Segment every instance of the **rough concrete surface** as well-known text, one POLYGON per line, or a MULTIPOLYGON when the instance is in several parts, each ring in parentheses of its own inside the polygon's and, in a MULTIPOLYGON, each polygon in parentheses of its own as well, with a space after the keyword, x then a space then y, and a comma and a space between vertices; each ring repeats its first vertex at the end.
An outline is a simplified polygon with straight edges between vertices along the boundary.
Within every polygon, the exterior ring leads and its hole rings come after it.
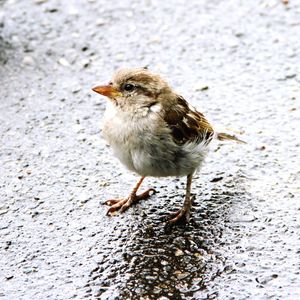
POLYGON ((300 241, 299 165, 300 27, 300 1, 291 0, 286 5, 279 0, 241 1, 237 0, 183 1, 156 1, 34 0, 30 1, 2 0, 0 4, 0 255, 0 299, 285 299, 300 299, 300 241), (175 89, 206 115, 214 125, 237 130, 247 144, 219 143, 213 145, 205 165, 193 182, 195 201, 189 226, 175 228, 168 232, 164 230, 165 217, 183 203, 185 178, 148 178, 142 186, 156 188, 158 193, 131 208, 120 216, 108 217, 103 200, 128 194, 138 177, 126 170, 113 156, 101 137, 100 122, 105 106, 105 99, 91 92, 91 87, 109 80, 115 69, 125 66, 145 66, 164 75, 175 89))

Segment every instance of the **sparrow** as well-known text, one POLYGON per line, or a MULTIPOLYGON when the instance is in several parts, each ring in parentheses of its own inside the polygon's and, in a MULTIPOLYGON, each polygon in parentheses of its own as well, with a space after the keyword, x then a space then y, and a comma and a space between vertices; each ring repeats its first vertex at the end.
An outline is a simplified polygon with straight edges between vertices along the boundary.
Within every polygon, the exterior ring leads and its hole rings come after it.
POLYGON ((185 198, 181 209, 171 215, 167 225, 173 225, 179 222, 190 222, 190 211, 192 206, 191 189, 193 174, 201 168, 208 151, 208 147, 213 139, 234 141, 244 143, 233 135, 215 132, 212 126, 202 113, 198 111, 185 100, 181 95, 177 94, 161 76, 153 73, 144 68, 119 69, 113 76, 111 81, 107 84, 94 87, 93 91, 108 98, 102 124, 102 134, 113 150, 118 159, 130 170, 141 176, 139 180, 128 197, 108 200, 104 203, 111 206, 106 215, 112 215, 118 212, 122 213, 134 203, 149 197, 155 190, 151 188, 140 194, 137 193, 145 177, 151 176, 155 177, 186 176, 187 178, 185 198))

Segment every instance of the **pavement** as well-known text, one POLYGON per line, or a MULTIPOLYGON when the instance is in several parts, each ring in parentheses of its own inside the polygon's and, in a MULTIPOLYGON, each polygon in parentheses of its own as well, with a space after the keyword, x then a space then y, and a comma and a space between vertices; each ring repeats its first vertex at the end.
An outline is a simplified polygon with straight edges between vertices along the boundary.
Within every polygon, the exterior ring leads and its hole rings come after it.
POLYGON ((300 1, 290 1, 286 4, 279 0, 241 1, 232 0, 192 1, 177 0, 165 2, 152 0, 136 1, 73 0, 69 1, 41 0, 24 1, 2 0, 0 4, 0 271, 0 299, 225 299, 300 299, 299 261, 300 253, 299 155, 300 41, 300 1), (185 178, 147 178, 142 187, 155 187, 158 193, 131 208, 122 215, 111 217, 106 216, 107 207, 102 203, 107 199, 126 195, 138 179, 136 175, 129 172, 114 157, 101 136, 100 125, 106 100, 90 91, 93 86, 108 81, 115 70, 124 66, 131 67, 148 66, 151 70, 161 73, 179 93, 206 115, 209 121, 217 127, 230 128, 248 144, 218 143, 213 145, 205 164, 193 182, 194 203, 191 224, 166 231, 164 226, 166 217, 183 203, 185 178))

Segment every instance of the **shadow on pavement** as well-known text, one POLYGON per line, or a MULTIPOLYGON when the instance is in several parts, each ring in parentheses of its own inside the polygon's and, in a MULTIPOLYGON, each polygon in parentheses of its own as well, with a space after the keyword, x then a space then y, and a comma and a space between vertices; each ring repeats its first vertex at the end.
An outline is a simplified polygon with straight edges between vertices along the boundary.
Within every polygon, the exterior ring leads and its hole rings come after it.
MULTIPOLYGON (((138 205, 134 209, 134 215, 124 231, 119 229, 125 227, 123 223, 124 216, 118 216, 120 225, 115 227, 111 234, 111 242, 106 246, 110 249, 99 249, 99 256, 98 267, 91 271, 89 281, 87 285, 87 297, 95 296, 101 299, 157 299, 163 296, 172 299, 192 299, 193 295, 202 291, 208 298, 214 295, 208 295, 207 284, 224 272, 231 271, 226 264, 226 253, 222 246, 224 244, 223 235, 224 230, 228 230, 230 226, 228 219, 236 201, 245 201, 241 176, 230 177, 218 184, 212 184, 204 195, 197 195, 194 203, 193 218, 189 225, 166 231, 164 226, 166 210, 163 206, 165 199, 151 203, 152 208, 142 214, 138 205)), ((177 207, 180 202, 181 196, 175 196, 177 207)), ((172 201, 165 207, 172 209, 172 201)), ((126 214, 133 214, 133 210, 129 210, 126 214)), ((168 194, 164 190, 161 194, 168 194)))

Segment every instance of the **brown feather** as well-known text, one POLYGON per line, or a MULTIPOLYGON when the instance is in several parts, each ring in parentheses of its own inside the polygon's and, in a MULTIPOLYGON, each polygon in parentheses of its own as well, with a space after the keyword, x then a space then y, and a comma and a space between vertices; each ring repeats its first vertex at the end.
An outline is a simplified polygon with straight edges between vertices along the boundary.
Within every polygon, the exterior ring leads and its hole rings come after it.
POLYGON ((187 102, 183 97, 176 95, 176 100, 174 105, 168 106, 169 108, 165 110, 164 120, 172 131, 173 140, 178 144, 183 144, 191 142, 199 142, 206 141, 208 144, 211 140, 214 132, 212 127, 209 123, 205 118, 203 114, 199 112, 195 109, 189 106, 187 102))

